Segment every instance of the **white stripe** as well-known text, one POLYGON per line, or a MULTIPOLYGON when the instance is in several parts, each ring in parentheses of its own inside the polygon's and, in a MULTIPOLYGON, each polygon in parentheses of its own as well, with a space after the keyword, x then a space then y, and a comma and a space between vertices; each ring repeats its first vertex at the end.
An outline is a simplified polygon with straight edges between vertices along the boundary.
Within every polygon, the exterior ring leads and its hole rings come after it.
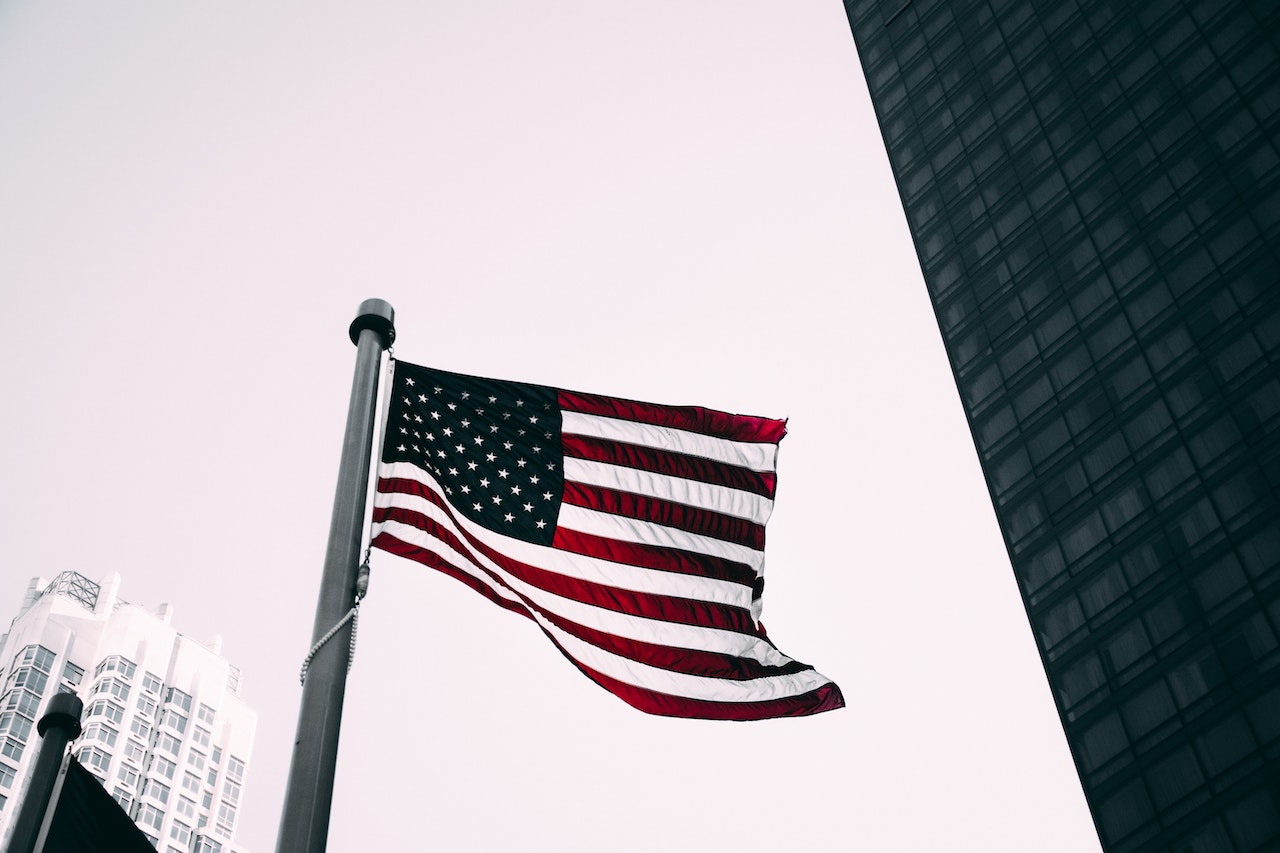
POLYGON ((770 442, 759 443, 743 442, 709 436, 676 428, 646 424, 623 419, 571 412, 562 412, 562 433, 596 437, 706 458, 761 472, 776 471, 777 444, 770 442))
MULTIPOLYGON (((509 601, 514 601, 556 639, 574 659, 603 674, 634 686, 684 698, 726 702, 763 701, 802 694, 828 683, 829 679, 812 670, 748 680, 733 680, 674 672, 644 664, 599 648, 560 629, 535 610, 531 610, 505 590, 494 587, 487 576, 470 566, 466 557, 453 551, 444 543, 413 528, 393 521, 375 526, 398 539, 427 548, 492 588, 509 601), (412 541, 425 536, 425 542, 412 541)), ((772 653, 766 664, 783 665, 791 660, 766 644, 759 644, 772 653)), ((566 599, 558 599, 574 609, 595 609, 566 599)), ((586 622, 558 609, 553 611, 582 625, 586 622)), ((702 634, 721 633, 711 629, 692 629, 702 634)), ((677 643, 679 648, 697 648, 690 643, 677 643)), ((759 659, 754 653, 737 656, 759 659)), ((643 637, 632 637, 639 640, 653 642, 643 637)), ((689 628, 670 624, 670 628, 689 628)), ((559 598, 544 593, 549 599, 559 598)))
POLYGON ((563 464, 565 481, 611 488, 672 501, 746 519, 764 525, 771 514, 773 503, 769 498, 749 492, 601 462, 565 457, 563 464))
POLYGON ((560 528, 632 543, 678 549, 732 560, 749 566, 759 574, 764 561, 764 552, 749 547, 655 523, 593 510, 564 503, 561 508, 557 524, 560 528))
MULTIPOLYGON (((745 608, 752 607, 752 590, 742 584, 724 580, 657 570, 612 561, 553 548, 502 535, 476 523, 459 513, 468 532, 494 550, 518 561, 553 571, 563 576, 602 584, 624 590, 658 594, 745 608)), ((428 500, 407 494, 391 493, 375 495, 375 506, 398 506, 428 515, 444 523, 456 532, 456 526, 428 500)), ((433 477, 411 463, 380 463, 378 476, 416 480, 429 486, 439 495, 441 490, 433 477)), ((561 506, 562 516, 569 506, 561 506)))
POLYGON ((668 646, 720 653, 754 660, 767 665, 784 665, 792 660, 767 642, 755 637, 727 630, 673 623, 625 614, 559 596, 512 577, 481 553, 473 552, 475 557, 458 552, 446 543, 415 527, 394 521, 386 521, 374 525, 374 535, 384 532, 403 542, 431 551, 527 610, 529 608, 517 598, 522 595, 538 607, 589 628, 624 638, 668 646), (501 584, 495 584, 492 577, 479 569, 477 564, 501 578, 501 584))
POLYGON ((554 636, 570 656, 588 667, 617 680, 642 688, 684 698, 732 703, 765 701, 802 695, 831 681, 812 669, 785 675, 777 675, 745 680, 724 679, 670 671, 632 660, 606 651, 559 630, 535 613, 534 617, 554 636))

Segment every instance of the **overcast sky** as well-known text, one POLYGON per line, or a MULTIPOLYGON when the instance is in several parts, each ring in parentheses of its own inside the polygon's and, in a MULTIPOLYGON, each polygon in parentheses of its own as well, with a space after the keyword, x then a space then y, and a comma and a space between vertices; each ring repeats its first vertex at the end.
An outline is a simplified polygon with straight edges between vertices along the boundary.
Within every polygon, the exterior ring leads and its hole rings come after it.
POLYGON ((1 364, 0 613, 15 611, 30 575, 122 573, 122 598, 152 607, 171 602, 178 630, 201 639, 219 633, 260 721, 237 837, 254 853, 273 850, 300 696, 296 675, 309 641, 355 356, 345 332, 361 299, 383 297, 397 309, 397 356, 446 369, 663 402, 790 418, 769 540, 764 620, 779 647, 839 682, 850 707, 811 718, 742 724, 671 720, 638 713, 579 675, 532 625, 423 567, 377 552, 347 696, 330 850, 595 851, 1086 851, 1099 849, 997 527, 903 217, 841 4, 835 0, 514 0, 330 2, 0 0, 0 307, 7 347, 1 364))

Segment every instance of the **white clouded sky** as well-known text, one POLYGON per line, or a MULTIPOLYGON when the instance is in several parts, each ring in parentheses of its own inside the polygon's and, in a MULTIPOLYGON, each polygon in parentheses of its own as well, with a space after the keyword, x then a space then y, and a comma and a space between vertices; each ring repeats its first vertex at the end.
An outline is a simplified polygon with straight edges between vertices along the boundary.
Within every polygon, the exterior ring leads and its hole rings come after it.
POLYGON ((531 625, 418 566, 377 553, 346 705, 330 849, 617 851, 665 850, 1090 851, 1096 840, 1018 596, 916 262, 841 5, 833 0, 293 2, 0 2, 0 314, 5 320, 0 496, 0 611, 16 609, 28 576, 74 569, 92 577, 119 570, 128 601, 174 604, 176 626, 197 638, 220 633, 261 719, 238 836, 255 853, 272 850, 300 697, 296 674, 309 641, 355 351, 345 333, 361 299, 382 296, 397 309, 397 355, 442 368, 638 398, 790 418, 771 529, 764 620, 780 647, 840 682, 851 707, 809 719, 740 724, 669 720, 635 712, 578 674, 531 625))

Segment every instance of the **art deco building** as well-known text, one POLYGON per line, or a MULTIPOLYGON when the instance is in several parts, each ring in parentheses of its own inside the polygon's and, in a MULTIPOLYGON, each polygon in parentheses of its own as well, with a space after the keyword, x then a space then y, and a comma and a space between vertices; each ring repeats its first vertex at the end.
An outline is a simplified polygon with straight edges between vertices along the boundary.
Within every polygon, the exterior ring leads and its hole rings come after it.
POLYGON ((846 9, 920 262, 1031 625, 1100 838, 1108 852, 1280 850, 1280 305, 1280 3, 1233 0, 1063 0, 846 0, 846 9))
POLYGON ((82 736, 72 745, 79 762, 93 773, 161 852, 173 853, 231 853, 257 718, 240 697, 240 672, 219 655, 218 642, 203 644, 177 633, 166 604, 155 613, 118 599, 119 575, 111 575, 100 584, 70 570, 49 581, 33 578, 11 627, 0 642, 0 838, 4 838, 16 810, 16 795, 39 747, 34 724, 56 691, 76 692, 85 704, 82 736))

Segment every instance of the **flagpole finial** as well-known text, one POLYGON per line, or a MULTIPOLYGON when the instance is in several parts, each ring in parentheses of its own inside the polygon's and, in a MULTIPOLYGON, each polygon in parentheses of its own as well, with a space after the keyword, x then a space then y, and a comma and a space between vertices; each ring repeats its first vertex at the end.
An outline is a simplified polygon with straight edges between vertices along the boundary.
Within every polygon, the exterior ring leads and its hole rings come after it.
POLYGON ((364 329, 370 329, 378 333, 383 340, 383 349, 389 348, 394 342, 395 337, 394 318, 394 310, 389 303, 382 299, 372 298, 363 301, 360 305, 356 316, 349 328, 349 335, 353 343, 358 345, 360 334, 364 329))

